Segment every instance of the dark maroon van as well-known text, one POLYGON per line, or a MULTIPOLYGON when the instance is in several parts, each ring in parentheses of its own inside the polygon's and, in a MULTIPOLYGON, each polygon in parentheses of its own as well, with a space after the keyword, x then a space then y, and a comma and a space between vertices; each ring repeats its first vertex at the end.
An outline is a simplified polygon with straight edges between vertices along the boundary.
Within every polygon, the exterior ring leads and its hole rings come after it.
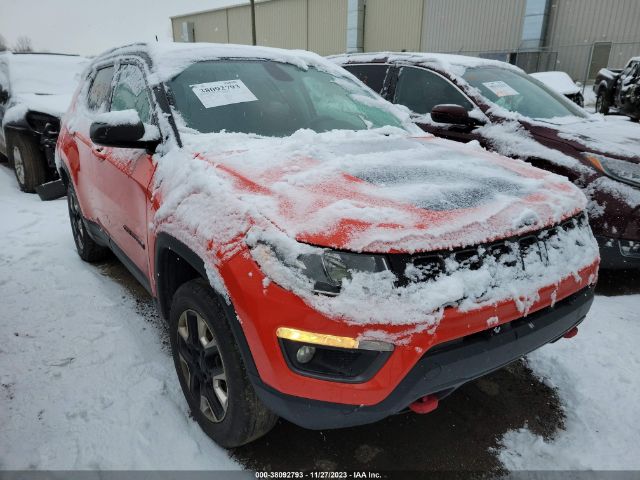
POLYGON ((456 55, 420 53, 386 53, 340 55, 329 58, 345 68, 389 101, 407 107, 416 123, 429 133, 460 142, 477 141, 483 147, 511 157, 523 159, 539 167, 567 177, 583 189, 589 200, 590 221, 601 247, 602 269, 640 268, 640 126, 620 117, 606 117, 590 114, 515 66, 502 62, 456 55))

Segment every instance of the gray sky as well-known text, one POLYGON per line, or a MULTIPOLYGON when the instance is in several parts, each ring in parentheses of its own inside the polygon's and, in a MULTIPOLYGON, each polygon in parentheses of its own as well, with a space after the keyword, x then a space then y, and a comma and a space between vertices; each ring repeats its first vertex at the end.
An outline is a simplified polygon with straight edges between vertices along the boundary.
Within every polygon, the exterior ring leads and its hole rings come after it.
POLYGON ((0 0, 0 32, 9 46, 13 45, 17 38, 22 35, 30 37, 35 50, 47 50, 53 52, 94 55, 114 46, 137 41, 154 41, 156 34, 160 40, 171 40, 170 16, 215 8, 242 2, 230 0, 0 0))

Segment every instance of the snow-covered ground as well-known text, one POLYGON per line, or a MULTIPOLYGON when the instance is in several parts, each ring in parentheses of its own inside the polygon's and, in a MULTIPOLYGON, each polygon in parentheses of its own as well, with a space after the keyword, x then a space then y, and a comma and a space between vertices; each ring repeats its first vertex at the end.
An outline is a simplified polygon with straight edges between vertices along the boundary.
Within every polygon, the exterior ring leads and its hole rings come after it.
POLYGON ((0 469, 40 468, 45 469, 182 469, 236 469, 241 468, 203 434, 195 422, 189 418, 171 358, 163 341, 162 326, 151 322, 137 311, 135 300, 124 288, 78 258, 70 232, 65 199, 42 203, 36 196, 19 192, 12 170, 0 166, 0 332, 0 469))
POLYGON ((638 344, 640 337, 640 295, 610 297, 597 296, 589 315, 579 328, 579 335, 568 341, 561 341, 551 346, 547 346, 529 355, 528 362, 534 373, 557 390, 566 414, 565 429, 558 432, 554 439, 547 441, 525 429, 508 432, 503 438, 499 458, 509 470, 580 470, 585 469, 640 470, 640 402, 640 351, 638 344))
MULTIPOLYGON (((77 256, 68 225, 65 199, 42 203, 36 196, 19 193, 12 171, 0 166, 0 336, 0 469, 33 468, 178 469, 236 469, 241 468, 205 436, 189 416, 167 348, 163 343, 164 328, 143 313, 130 293, 98 268, 85 264, 77 256)), ((508 469, 640 468, 640 404, 640 349, 636 348, 640 335, 640 294, 620 297, 599 297, 576 338, 543 348, 529 357, 529 364, 538 375, 557 388, 566 411, 565 430, 560 430, 553 439, 547 442, 526 430, 508 432, 502 440, 504 447, 495 453, 508 469)))

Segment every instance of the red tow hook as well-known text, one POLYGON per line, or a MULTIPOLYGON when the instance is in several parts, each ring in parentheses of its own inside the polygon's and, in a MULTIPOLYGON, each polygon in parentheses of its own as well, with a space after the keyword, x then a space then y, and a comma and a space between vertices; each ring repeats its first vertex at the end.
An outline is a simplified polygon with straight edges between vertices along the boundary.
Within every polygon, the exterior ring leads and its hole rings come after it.
POLYGON ((573 327, 573 328, 566 332, 563 336, 563 337, 568 339, 572 338, 576 336, 578 332, 578 327, 573 327))
POLYGON ((438 406, 438 398, 434 395, 428 395, 421 398, 409 405, 409 408, 414 412, 418 414, 426 414, 431 412, 435 410, 438 406))

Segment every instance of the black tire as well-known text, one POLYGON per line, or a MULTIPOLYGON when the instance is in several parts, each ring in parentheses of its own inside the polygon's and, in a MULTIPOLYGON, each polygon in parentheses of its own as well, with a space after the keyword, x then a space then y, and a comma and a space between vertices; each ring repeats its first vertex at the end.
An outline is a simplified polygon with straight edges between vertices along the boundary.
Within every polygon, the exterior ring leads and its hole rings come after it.
POLYGON ((82 260, 92 263, 102 260, 108 256, 109 252, 108 248, 98 244, 92 239, 88 233, 83 215, 71 180, 69 180, 67 191, 67 197, 68 209, 72 233, 78 254, 82 260))
POLYGON ((247 375, 241 355, 230 327, 226 312, 221 303, 223 301, 205 281, 198 279, 186 283, 179 287, 173 298, 170 314, 170 337, 172 353, 177 374, 192 415, 205 433, 220 446, 230 448, 246 444, 268 433, 279 419, 261 403, 247 375))
POLYGON ((609 114, 610 109, 610 105, 608 100, 606 97, 606 91, 600 90, 596 98, 596 113, 600 113, 604 115, 609 114))
POLYGON ((7 155, 9 160, 9 164, 14 168, 15 175, 21 190, 28 193, 34 193, 36 187, 45 182, 47 178, 46 158, 43 152, 41 151, 33 138, 25 134, 16 132, 10 132, 7 136, 7 155))

